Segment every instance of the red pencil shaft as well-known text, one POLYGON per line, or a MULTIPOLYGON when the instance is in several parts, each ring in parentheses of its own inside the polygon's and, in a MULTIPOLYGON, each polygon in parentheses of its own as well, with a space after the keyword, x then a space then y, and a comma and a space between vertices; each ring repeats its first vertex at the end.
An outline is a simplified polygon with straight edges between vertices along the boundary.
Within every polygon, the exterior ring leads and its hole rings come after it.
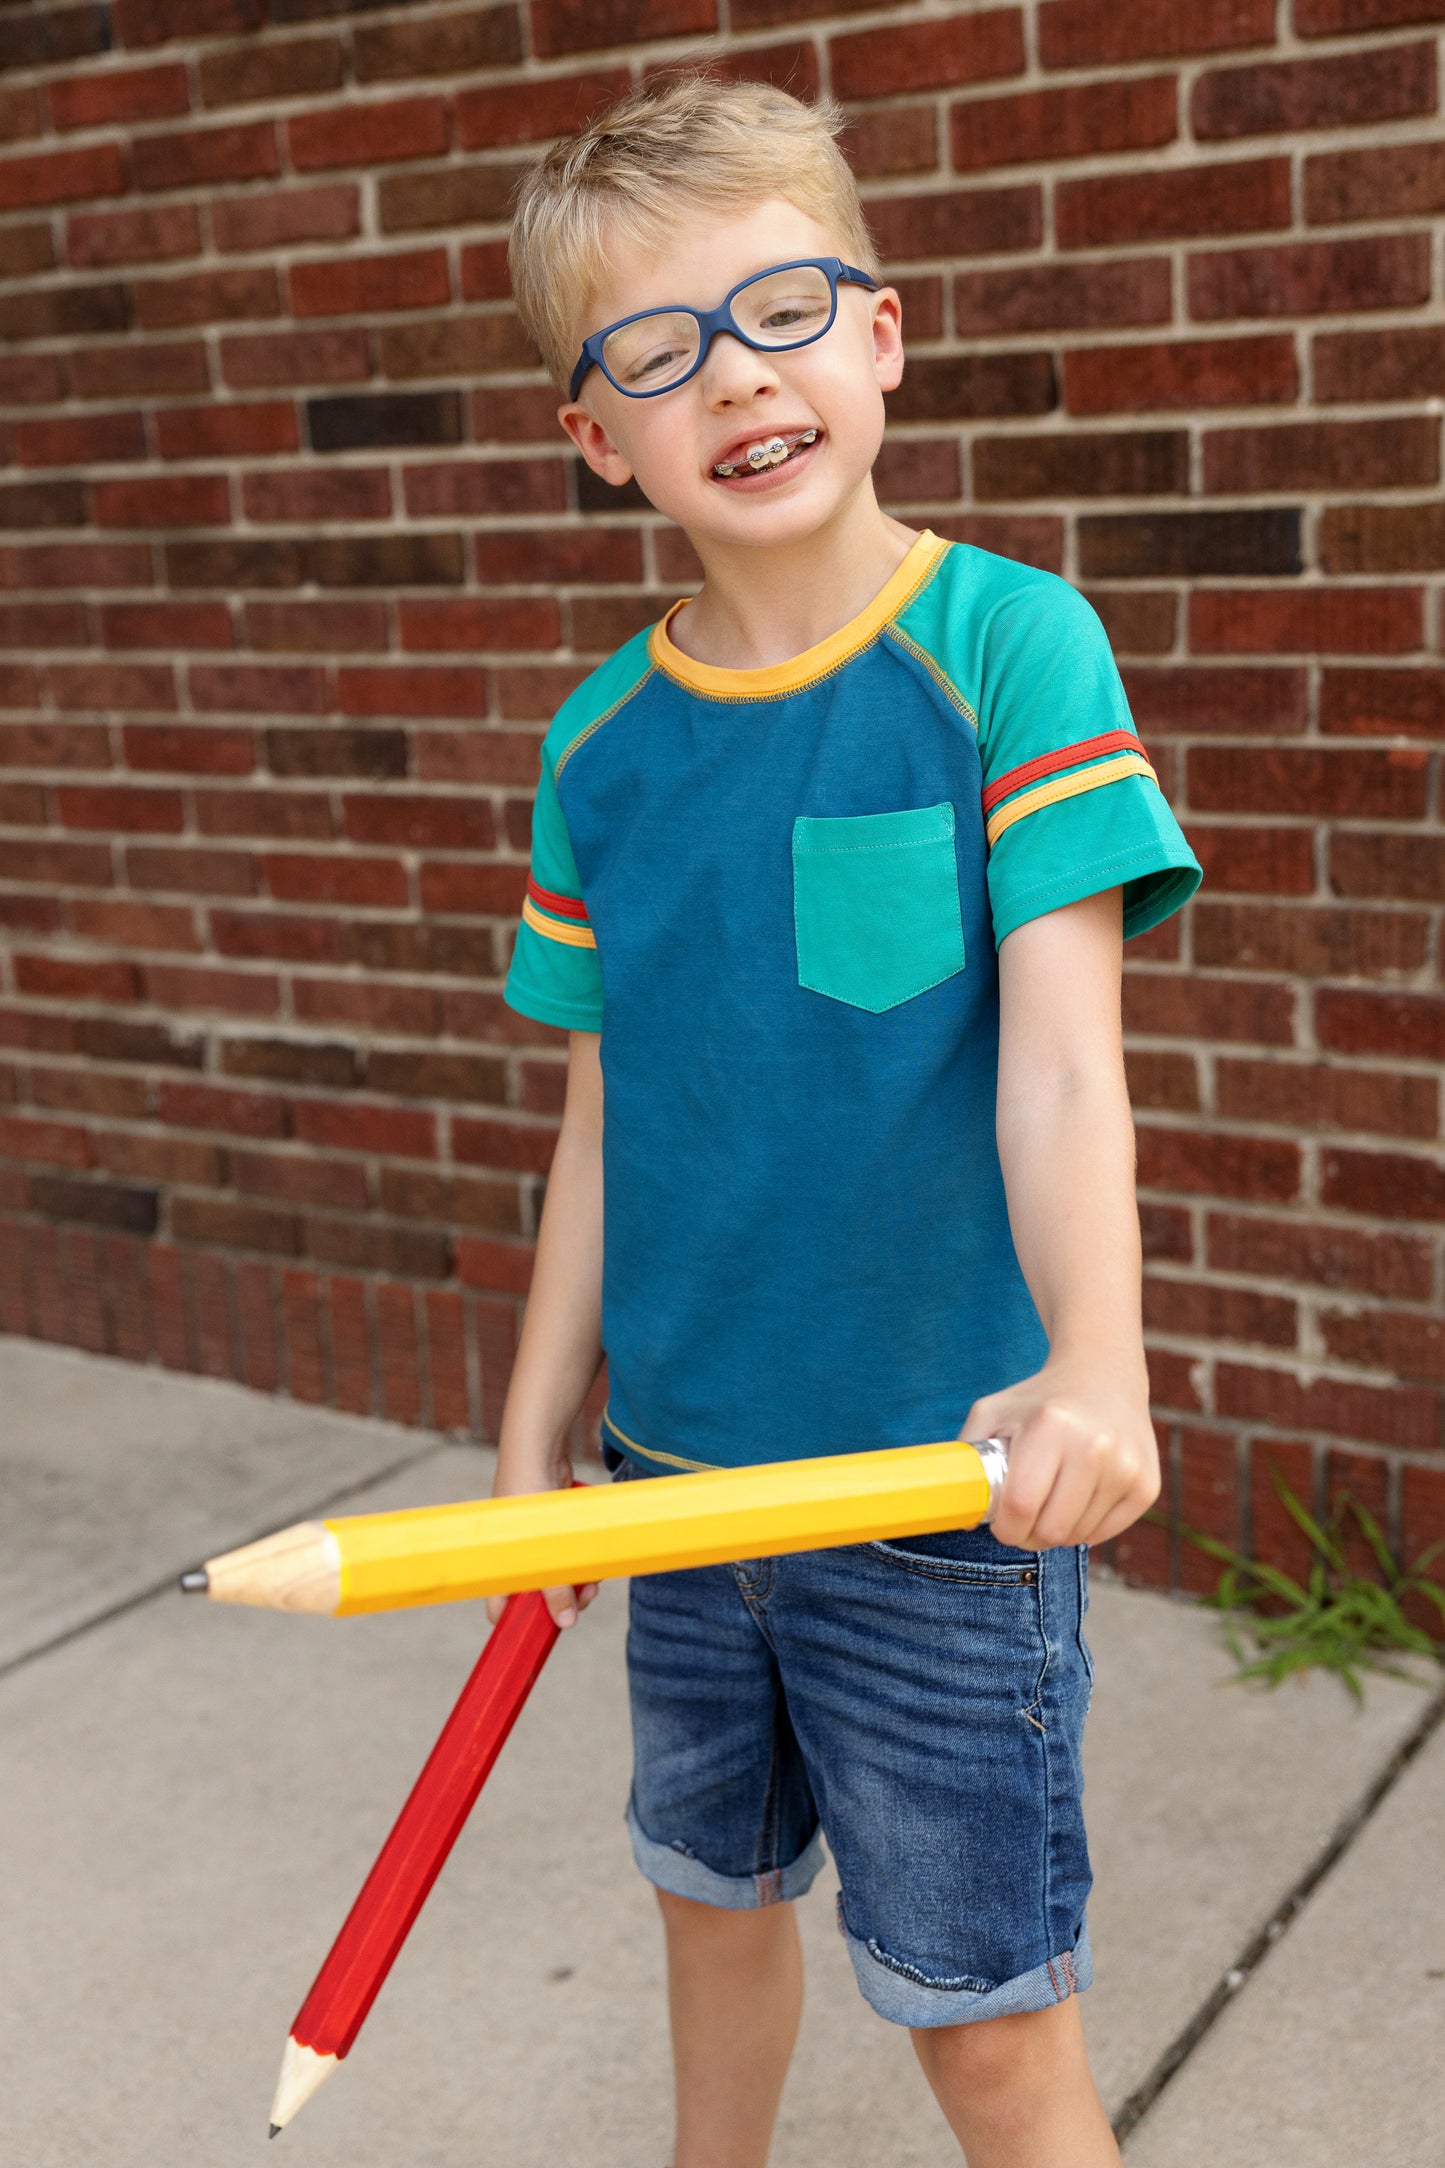
POLYGON ((428 1895, 559 1635, 540 1592, 510 1598, 292 2025, 291 2038, 321 2054, 346 2055, 428 1895))

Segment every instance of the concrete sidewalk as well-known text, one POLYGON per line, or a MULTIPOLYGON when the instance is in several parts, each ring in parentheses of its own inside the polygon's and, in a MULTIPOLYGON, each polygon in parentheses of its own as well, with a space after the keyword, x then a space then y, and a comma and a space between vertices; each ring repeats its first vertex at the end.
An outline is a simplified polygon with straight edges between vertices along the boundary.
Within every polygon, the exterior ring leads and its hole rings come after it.
MULTIPOLYGON (((258 2158, 284 2032, 484 1638, 480 1607, 464 1606, 331 1623, 184 1603, 173 1576, 196 1558, 322 1508, 352 1511, 486 1493, 490 1454, 188 1378, 0 1339, 0 1725, 3 1731, 0 2065, 6 2069, 3 2156, 29 2168, 224 2168, 258 2158)), ((1431 1703, 1418 1684, 1373 1680, 1363 1713, 1322 1677, 1266 1697, 1221 1685, 1231 1669, 1208 1613, 1097 1578, 1089 1627, 1099 1671, 1087 1748, 1097 1983, 1083 2002, 1096 2070, 1112 2111, 1149 2097, 1125 2150, 1131 2168, 1437 2168, 1445 2161, 1444 1729, 1418 1744, 1431 1703), (1202 2022, 1253 1942, 1345 1831, 1349 1840, 1214 2022, 1202 2022)), ((278 2143, 312 2168, 660 2167, 667 2157, 670 2095, 659 1930, 620 1823, 629 1765, 621 1587, 612 1586, 559 1647, 348 2063, 278 2143)), ((833 1877, 826 1871, 802 1906, 809 2000, 773 2157, 784 2168, 944 2168, 959 2157, 918 2074, 906 2036, 867 2011, 831 1922, 833 1877)))

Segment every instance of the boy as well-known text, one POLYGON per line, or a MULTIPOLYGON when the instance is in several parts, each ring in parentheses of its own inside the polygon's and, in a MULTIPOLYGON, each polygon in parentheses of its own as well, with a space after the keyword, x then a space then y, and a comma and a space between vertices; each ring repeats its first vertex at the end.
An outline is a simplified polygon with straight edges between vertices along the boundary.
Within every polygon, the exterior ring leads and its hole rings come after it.
MULTIPOLYGON (((884 284, 830 107, 687 73, 628 96, 531 169, 510 244, 517 302, 565 396, 558 420, 597 475, 641 490, 687 533, 705 570, 701 592, 621 648, 561 707, 544 741, 528 890, 504 997, 519 1012, 570 1029, 566 1100, 501 1436, 496 1490, 514 1494, 568 1481, 566 1435, 607 1352, 604 1457, 620 1478, 993 1433, 1010 1441, 1009 1473, 993 1527, 634 1579, 627 1646, 634 1740, 630 1836, 664 1914, 677 2097, 675 2168, 762 2168, 799 2016, 802 1976, 791 1904, 818 1872, 822 1831, 839 1874, 838 1920, 867 2001, 910 2031, 925 2073, 972 2168, 1090 2168, 1120 2159, 1086 2064, 1075 1991, 1090 1983, 1079 1746, 1092 1669, 1082 1630, 1088 1546, 1129 1526, 1160 1487, 1141 1342, 1139 1237, 1120 1039, 1120 945, 1192 894, 1200 873, 1140 749, 1100 622, 1062 579, 909 528, 880 511, 870 475, 903 359, 898 294, 884 284)), ((547 1592, 567 1625, 593 1589, 547 1592)))

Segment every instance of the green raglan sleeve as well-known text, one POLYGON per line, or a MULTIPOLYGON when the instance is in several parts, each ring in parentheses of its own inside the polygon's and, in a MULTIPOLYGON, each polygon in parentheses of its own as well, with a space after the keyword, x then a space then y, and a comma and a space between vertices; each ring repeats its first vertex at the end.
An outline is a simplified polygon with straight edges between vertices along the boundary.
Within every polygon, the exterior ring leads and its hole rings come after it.
POLYGON ((1164 797, 1138 737, 1103 625, 1087 600, 1060 578, 1041 576, 1019 583, 993 605, 984 631, 982 696, 979 718, 990 899, 996 943, 1025 921, 1111 887, 1122 886, 1125 937, 1144 931, 1186 903, 1203 878, 1201 869, 1164 797))
POLYGON ((503 991, 504 1001, 523 1015, 567 1028, 600 1032, 602 1024, 602 981, 596 941, 588 916, 557 789, 551 738, 543 743, 541 774, 533 812, 530 871, 512 958, 503 991))

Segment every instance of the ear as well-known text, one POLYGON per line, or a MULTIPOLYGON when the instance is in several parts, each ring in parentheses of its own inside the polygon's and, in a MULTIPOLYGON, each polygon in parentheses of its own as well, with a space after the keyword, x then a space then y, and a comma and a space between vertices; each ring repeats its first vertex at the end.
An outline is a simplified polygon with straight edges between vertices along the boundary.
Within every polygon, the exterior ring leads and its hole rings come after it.
POLYGON ((558 421, 593 471, 609 483, 619 487, 632 479, 633 469, 609 436, 605 427, 585 405, 578 401, 567 401, 557 411, 558 421))
POLYGON ((901 299, 896 289, 884 286, 871 295, 873 340, 875 371, 880 388, 885 392, 895 389, 901 380, 904 367, 904 352, 901 331, 901 299))

